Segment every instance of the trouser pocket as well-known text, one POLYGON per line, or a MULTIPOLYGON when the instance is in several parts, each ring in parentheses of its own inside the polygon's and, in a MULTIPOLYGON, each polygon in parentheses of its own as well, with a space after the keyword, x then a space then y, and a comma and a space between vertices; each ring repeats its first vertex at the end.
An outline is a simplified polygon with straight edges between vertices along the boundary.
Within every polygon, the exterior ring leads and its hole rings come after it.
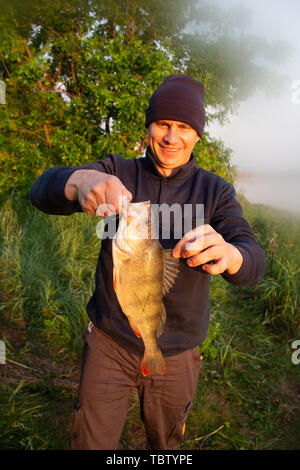
POLYGON ((187 419, 189 411, 192 406, 192 402, 189 402, 188 404, 177 420, 176 424, 171 432, 167 441, 167 448, 170 449, 177 449, 181 441, 182 441, 185 430, 186 419, 187 419))

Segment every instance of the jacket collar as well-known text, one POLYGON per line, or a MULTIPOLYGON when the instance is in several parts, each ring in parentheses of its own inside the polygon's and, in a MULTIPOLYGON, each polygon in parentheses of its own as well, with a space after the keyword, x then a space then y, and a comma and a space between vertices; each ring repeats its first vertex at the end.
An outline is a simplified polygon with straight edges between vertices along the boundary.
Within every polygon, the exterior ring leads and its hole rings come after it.
POLYGON ((195 168, 195 157, 194 153, 192 153, 189 161, 185 164, 177 168, 171 176, 167 177, 163 176, 158 170, 155 164, 155 160, 151 149, 148 144, 146 151, 145 157, 142 158, 143 165, 146 171, 150 172, 153 176, 159 179, 166 181, 170 183, 182 181, 188 179, 192 174, 195 168))

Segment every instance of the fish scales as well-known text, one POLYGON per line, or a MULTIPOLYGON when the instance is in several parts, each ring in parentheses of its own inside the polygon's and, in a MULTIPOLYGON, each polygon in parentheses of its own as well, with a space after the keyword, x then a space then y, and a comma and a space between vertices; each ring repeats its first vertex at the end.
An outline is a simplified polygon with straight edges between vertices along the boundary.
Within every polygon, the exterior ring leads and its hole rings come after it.
POLYGON ((150 201, 140 203, 131 203, 127 205, 126 210, 121 216, 118 230, 113 242, 114 282, 114 288, 120 305, 123 312, 127 317, 131 327, 136 335, 142 338, 145 348, 142 364, 142 374, 147 375, 154 371, 165 374, 165 361, 157 343, 157 338, 162 334, 166 319, 166 314, 163 302, 164 291, 169 289, 173 284, 178 270, 173 260, 170 271, 166 273, 166 256, 158 240, 150 237, 150 201))

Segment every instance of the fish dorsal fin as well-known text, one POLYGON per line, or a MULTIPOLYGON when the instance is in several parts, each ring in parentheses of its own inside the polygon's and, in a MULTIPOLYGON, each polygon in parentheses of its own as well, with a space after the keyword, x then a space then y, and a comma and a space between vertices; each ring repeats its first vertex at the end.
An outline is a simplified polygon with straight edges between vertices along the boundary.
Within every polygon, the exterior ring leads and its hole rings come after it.
POLYGON ((163 251, 164 265, 163 288, 163 295, 164 295, 168 294, 170 290, 173 286, 176 280, 179 270, 179 260, 174 258, 172 255, 172 249, 164 249, 163 251))

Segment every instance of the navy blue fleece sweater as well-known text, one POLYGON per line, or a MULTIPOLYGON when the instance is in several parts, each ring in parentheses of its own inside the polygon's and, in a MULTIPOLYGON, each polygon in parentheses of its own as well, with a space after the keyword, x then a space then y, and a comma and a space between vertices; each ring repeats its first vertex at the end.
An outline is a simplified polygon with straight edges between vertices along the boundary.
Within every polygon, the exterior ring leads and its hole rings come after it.
MULTIPOLYGON (((204 204, 204 223, 209 224, 228 242, 234 244, 243 254, 243 264, 235 275, 221 274, 227 281, 238 286, 255 285, 260 281, 265 271, 265 258, 248 223, 243 216, 241 207, 235 197, 234 186, 222 178, 195 165, 195 158, 193 153, 189 162, 178 169, 175 174, 167 178, 162 176, 156 169, 149 146, 144 157, 137 159, 125 159, 119 155, 111 154, 104 160, 98 160, 92 163, 78 167, 60 167, 50 168, 38 178, 32 186, 29 194, 31 202, 39 209, 49 214, 69 215, 82 211, 80 204, 66 199, 64 191, 65 185, 72 172, 78 169, 93 169, 117 176, 133 196, 132 202, 150 201, 156 204, 204 204)), ((189 267, 184 259, 180 259, 180 272, 174 286, 164 298, 167 318, 163 334, 158 338, 158 344, 165 356, 176 354, 201 344, 206 335, 209 322, 209 287, 210 275, 198 268, 189 267)), ((108 334, 119 344, 136 354, 143 355, 144 348, 142 339, 136 337, 120 307, 113 288, 112 239, 102 240, 96 271, 94 293, 87 306, 87 312, 94 325, 108 334)), ((161 240, 164 247, 174 247, 178 240, 161 240)))

